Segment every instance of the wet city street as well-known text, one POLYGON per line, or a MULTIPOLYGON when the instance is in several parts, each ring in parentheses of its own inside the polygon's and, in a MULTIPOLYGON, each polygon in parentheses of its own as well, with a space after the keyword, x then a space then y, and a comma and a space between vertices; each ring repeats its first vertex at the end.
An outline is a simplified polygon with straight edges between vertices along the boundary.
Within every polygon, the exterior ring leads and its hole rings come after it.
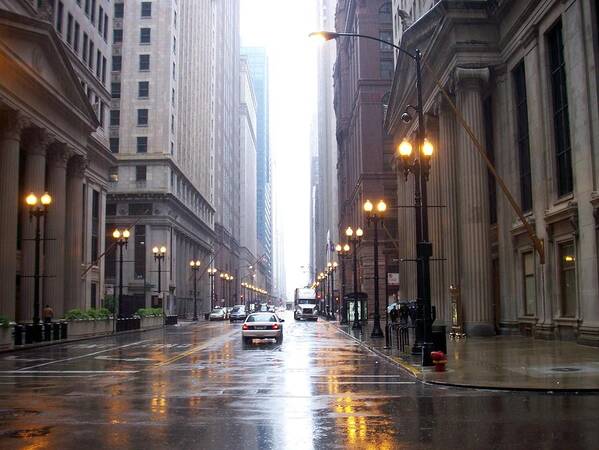
POLYGON ((393 365, 361 348, 331 325, 321 322, 297 322, 287 313, 283 345, 260 341, 247 348, 242 345, 239 325, 226 322, 204 322, 101 339, 82 341, 19 352, 0 354, 0 448, 62 448, 289 449, 365 448, 374 449, 417 448, 510 448, 596 448, 599 437, 599 395, 586 395, 472 390, 423 385, 393 365))

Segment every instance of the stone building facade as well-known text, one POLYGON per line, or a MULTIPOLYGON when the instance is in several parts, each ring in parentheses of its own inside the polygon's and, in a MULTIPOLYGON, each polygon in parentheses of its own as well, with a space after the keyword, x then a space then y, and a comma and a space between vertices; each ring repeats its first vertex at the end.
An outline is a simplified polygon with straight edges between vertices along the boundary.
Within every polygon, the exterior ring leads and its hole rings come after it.
MULTIPOLYGON (((342 38, 337 40, 337 54, 334 73, 334 100, 338 154, 337 163, 338 197, 338 233, 341 239, 345 239, 345 230, 348 226, 364 228, 364 239, 357 251, 360 267, 358 284, 359 290, 367 293, 369 298, 368 314, 372 317, 374 296, 373 232, 368 228, 363 208, 364 202, 368 199, 375 202, 383 198, 389 206, 389 214, 395 211, 396 179, 391 163, 393 151, 390 138, 386 133, 383 124, 386 105, 388 101, 393 73, 393 53, 390 47, 365 39, 342 38)), ((337 32, 358 33, 392 40, 392 5, 390 1, 340 0, 337 4, 335 28, 337 32)), ((385 273, 396 271, 393 267, 396 263, 395 242, 397 238, 396 221, 388 215, 385 224, 386 230, 379 230, 379 265, 381 304, 385 305, 385 273)), ((346 283, 349 291, 353 285, 351 269, 347 264, 346 283)), ((384 314, 384 306, 379 310, 384 314)))
MULTIPOLYGON (((209 309, 209 279, 204 270, 210 263, 215 239, 214 172, 215 139, 214 134, 214 42, 213 4, 208 1, 184 0, 173 2, 169 0, 139 1, 113 2, 114 23, 113 52, 110 75, 112 100, 109 125, 111 150, 118 159, 118 172, 114 173, 107 208, 107 240, 112 241, 113 228, 130 228, 131 236, 124 257, 124 294, 129 296, 135 307, 163 306, 169 313, 190 314, 192 310, 193 282, 188 261, 199 259, 205 266, 198 281, 199 311, 209 309), (152 251, 153 246, 165 246, 167 250, 160 272, 152 251)), ((119 284, 115 247, 106 256, 106 278, 114 290, 119 284)))
MULTIPOLYGON (((423 73, 424 105, 428 137, 436 146, 428 187, 430 204, 446 206, 429 210, 433 257, 445 261, 432 263, 432 293, 440 321, 449 322, 449 285, 459 288, 466 331, 474 335, 489 335, 498 332, 520 332, 548 338, 575 339, 582 343, 599 344, 598 209, 599 109, 597 63, 599 55, 597 0, 473 1, 430 1, 414 15, 412 2, 398 0, 394 6, 395 21, 406 25, 395 39, 407 50, 422 49, 427 67, 423 73), (432 79, 437 77, 480 142, 544 245, 545 265, 505 197, 491 177, 470 138, 432 79)), ((387 130, 393 135, 395 144, 414 135, 417 123, 404 123, 399 119, 408 104, 416 104, 414 62, 398 53, 390 107, 386 119, 387 130)), ((415 251, 413 214, 399 212, 398 223, 402 232, 399 257, 412 257, 415 251)), ((415 297, 415 268, 401 265, 402 297, 415 297)), ((398 202, 413 203, 413 178, 406 181, 398 171, 398 202)))
POLYGON ((0 57, 5 68, 0 76, 0 105, 2 120, 0 164, 5 174, 0 189, 0 203, 5 210, 0 223, 0 275, 3 295, 0 301, 0 315, 22 321, 30 320, 33 315, 34 284, 32 276, 35 262, 33 238, 35 231, 34 222, 30 221, 24 198, 30 191, 40 195, 47 191, 54 199, 42 224, 43 250, 41 256, 40 298, 42 303, 50 304, 59 318, 68 309, 99 307, 105 277, 99 257, 104 252, 104 213, 109 171, 116 161, 107 150, 106 126, 107 98, 105 69, 110 53, 107 41, 110 27, 103 1, 96 2, 94 9, 83 10, 74 2, 37 2, 21 0, 0 1, 0 57))

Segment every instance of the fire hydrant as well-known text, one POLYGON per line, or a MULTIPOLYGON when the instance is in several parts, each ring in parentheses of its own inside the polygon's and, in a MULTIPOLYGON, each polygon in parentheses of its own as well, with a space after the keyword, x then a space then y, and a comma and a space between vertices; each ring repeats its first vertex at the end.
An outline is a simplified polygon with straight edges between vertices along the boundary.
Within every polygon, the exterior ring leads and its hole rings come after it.
POLYGON ((432 361, 435 365, 435 371, 438 372, 443 372, 445 371, 445 367, 447 363, 446 355, 441 351, 434 351, 432 352, 431 353, 431 357, 432 361))

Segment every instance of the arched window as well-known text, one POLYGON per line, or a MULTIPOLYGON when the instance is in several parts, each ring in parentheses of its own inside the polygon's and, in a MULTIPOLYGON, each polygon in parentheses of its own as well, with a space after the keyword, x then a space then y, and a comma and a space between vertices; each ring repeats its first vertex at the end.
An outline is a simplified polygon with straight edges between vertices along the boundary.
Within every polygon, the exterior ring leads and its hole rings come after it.
POLYGON ((385 2, 379 9, 379 21, 382 22, 387 22, 391 23, 392 21, 392 3, 390 2, 385 2))

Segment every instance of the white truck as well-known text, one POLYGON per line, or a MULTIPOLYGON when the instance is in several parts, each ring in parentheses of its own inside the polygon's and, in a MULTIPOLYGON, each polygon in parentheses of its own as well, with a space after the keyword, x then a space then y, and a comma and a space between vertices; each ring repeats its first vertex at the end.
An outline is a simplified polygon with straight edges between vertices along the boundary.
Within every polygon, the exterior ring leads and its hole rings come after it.
POLYGON ((294 308, 294 320, 312 320, 317 321, 318 317, 316 293, 315 289, 309 288, 295 288, 294 308))

